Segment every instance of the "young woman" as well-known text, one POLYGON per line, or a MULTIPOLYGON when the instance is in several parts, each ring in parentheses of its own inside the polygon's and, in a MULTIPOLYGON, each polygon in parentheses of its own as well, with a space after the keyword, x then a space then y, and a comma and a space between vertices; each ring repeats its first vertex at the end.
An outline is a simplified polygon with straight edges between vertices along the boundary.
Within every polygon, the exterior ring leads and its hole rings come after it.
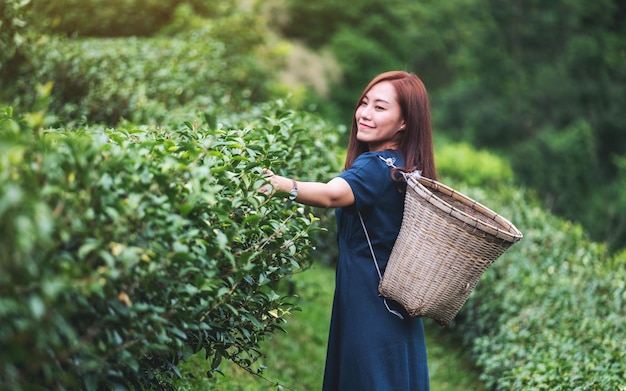
POLYGON ((294 200, 310 206, 336 208, 339 254, 323 389, 327 391, 392 391, 420 391, 429 389, 427 358, 422 319, 409 317, 398 304, 385 299, 378 294, 379 275, 370 250, 370 242, 382 273, 399 232, 403 216, 405 184, 396 170, 411 172, 419 169, 423 176, 436 180, 429 101, 425 87, 416 75, 400 71, 393 71, 378 75, 367 86, 359 98, 354 114, 344 172, 327 183, 299 182, 266 171, 274 192, 290 193, 294 200), (399 169, 391 169, 387 162, 391 163, 399 169), (369 243, 365 234, 364 225, 369 235, 369 243))

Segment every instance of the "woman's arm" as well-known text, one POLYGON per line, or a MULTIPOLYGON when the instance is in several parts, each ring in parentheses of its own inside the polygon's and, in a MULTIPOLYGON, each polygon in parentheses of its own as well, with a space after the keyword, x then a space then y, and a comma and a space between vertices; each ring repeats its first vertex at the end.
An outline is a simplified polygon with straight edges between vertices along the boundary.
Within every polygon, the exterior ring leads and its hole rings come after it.
MULTIPOLYGON (((298 194, 294 201, 307 205, 318 207, 331 208, 351 206, 354 202, 354 196, 351 188, 347 182, 342 178, 336 177, 327 183, 313 182, 297 182, 298 194)), ((268 179, 273 188, 272 190, 264 188, 259 189, 264 193, 269 195, 274 192, 287 193, 291 192, 294 187, 294 180, 274 174, 270 171, 265 169, 265 173, 269 175, 268 179)))

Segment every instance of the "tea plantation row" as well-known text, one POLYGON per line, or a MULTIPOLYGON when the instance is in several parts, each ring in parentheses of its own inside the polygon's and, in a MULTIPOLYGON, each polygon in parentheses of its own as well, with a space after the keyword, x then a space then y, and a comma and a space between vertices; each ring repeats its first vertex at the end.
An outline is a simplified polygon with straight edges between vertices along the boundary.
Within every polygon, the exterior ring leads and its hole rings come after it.
POLYGON ((203 350, 215 369, 223 356, 247 368, 259 357, 258 343, 280 327, 284 317, 292 311, 294 305, 277 290, 280 280, 307 265, 317 219, 301 207, 280 197, 269 199, 257 191, 263 183, 262 167, 317 179, 337 165, 334 152, 323 146, 333 144, 334 138, 317 120, 282 109, 279 103, 258 108, 258 120, 248 121, 248 127, 200 124, 168 130, 154 127, 103 129, 51 130, 32 135, 7 110, 0 124, 0 389, 95 389, 99 386, 167 385, 167 378, 177 374, 177 362, 203 350))
POLYGON ((533 192, 512 187, 512 172, 504 160, 485 151, 477 151, 463 144, 440 144, 436 152, 442 181, 484 203, 512 221, 524 233, 524 238, 510 249, 486 272, 460 313, 453 327, 462 337, 482 371, 481 377, 491 390, 626 390, 626 266, 626 251, 614 254, 608 253, 605 245, 590 241, 581 226, 555 217, 549 213, 537 202, 533 192))
POLYGON ((524 239, 513 247, 485 274, 461 314, 456 327, 471 348, 483 373, 481 377, 493 390, 626 390, 626 261, 626 252, 612 255, 607 253, 605 246, 589 240, 580 226, 551 216, 521 191, 492 193, 473 189, 478 199, 490 200, 496 209, 512 220, 525 235, 524 239))

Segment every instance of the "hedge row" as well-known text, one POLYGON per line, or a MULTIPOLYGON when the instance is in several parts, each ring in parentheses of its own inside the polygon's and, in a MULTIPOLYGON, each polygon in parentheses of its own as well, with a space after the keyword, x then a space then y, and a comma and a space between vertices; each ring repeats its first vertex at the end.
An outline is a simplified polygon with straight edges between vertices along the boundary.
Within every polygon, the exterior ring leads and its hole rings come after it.
POLYGON ((197 126, 190 123, 172 130, 154 127, 106 129, 50 130, 37 135, 25 133, 23 123, 6 110, 0 120, 0 357, 0 389, 95 389, 101 386, 123 389, 138 386, 167 387, 167 379, 178 374, 177 362, 203 350, 215 369, 223 356, 247 368, 259 357, 259 341, 280 327, 284 316, 294 309, 289 299, 278 294, 279 281, 307 266, 317 219, 302 207, 282 198, 268 198, 256 191, 264 182, 262 167, 299 174, 311 180, 324 178, 338 166, 329 146, 336 142, 321 122, 302 114, 297 115, 276 105, 256 109, 260 117, 240 126, 215 125, 214 117, 197 126))
POLYGON ((113 126, 124 120, 144 124, 180 123, 197 111, 211 111, 217 114, 240 111, 251 103, 266 102, 270 97, 277 75, 273 67, 281 57, 265 45, 266 28, 259 16, 248 12, 238 12, 216 20, 200 19, 187 8, 182 8, 171 24, 172 36, 113 38, 72 39, 56 36, 42 36, 31 42, 11 69, 0 75, 5 86, 0 93, 0 100, 24 112, 32 111, 37 99, 37 86, 52 83, 52 100, 48 110, 52 119, 47 126, 66 127, 72 124, 101 123, 113 126))
POLYGON ((626 285, 626 252, 614 255, 607 253, 605 246, 590 241, 580 226, 549 215, 527 196, 519 192, 506 195, 487 194, 473 190, 477 199, 489 199, 500 212, 511 219, 526 236, 494 264, 481 281, 462 312, 457 325, 459 332, 472 348, 478 363, 483 369, 483 378, 489 387, 496 390, 626 390, 626 285))
MULTIPOLYGON (((29 6, 29 22, 39 31, 70 36, 95 37, 151 36, 164 27, 171 23, 177 9, 184 6, 189 7, 195 13, 205 17, 217 18, 235 12, 241 8, 237 1, 227 0, 78 0, 57 0, 53 2, 32 2, 29 6)), ((16 0, 6 0, 12 3, 16 0)))

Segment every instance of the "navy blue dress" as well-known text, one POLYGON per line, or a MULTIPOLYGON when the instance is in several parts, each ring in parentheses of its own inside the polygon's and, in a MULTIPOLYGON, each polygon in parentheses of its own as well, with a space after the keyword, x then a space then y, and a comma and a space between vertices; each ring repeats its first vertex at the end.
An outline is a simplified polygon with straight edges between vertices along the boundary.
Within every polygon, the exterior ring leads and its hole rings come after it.
POLYGON ((382 273, 400 229, 404 204, 403 182, 394 182, 390 176, 390 168, 378 157, 395 158, 395 166, 404 166, 402 158, 396 151, 388 150, 380 152, 367 152, 359 156, 351 167, 340 175, 351 186, 355 199, 354 205, 336 210, 339 256, 336 273, 336 286, 333 305, 323 387, 323 391, 420 391, 429 390, 427 358, 423 327, 421 318, 410 318, 397 303, 389 301, 390 308, 404 312, 404 320, 389 312, 378 292, 379 277, 357 212, 362 214, 382 273))

